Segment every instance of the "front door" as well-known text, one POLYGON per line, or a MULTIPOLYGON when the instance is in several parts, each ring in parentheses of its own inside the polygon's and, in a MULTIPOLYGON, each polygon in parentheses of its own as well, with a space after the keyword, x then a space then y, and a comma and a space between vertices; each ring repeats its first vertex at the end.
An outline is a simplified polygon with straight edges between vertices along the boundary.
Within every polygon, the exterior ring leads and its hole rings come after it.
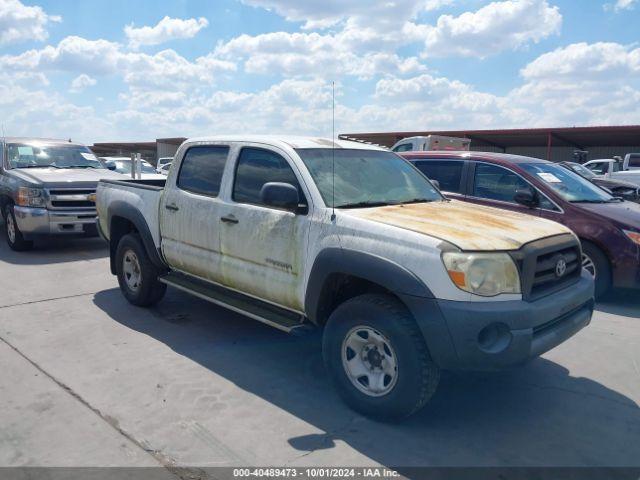
POLYGON ((472 173, 473 178, 467 195, 466 200, 477 204, 515 211, 521 213, 537 216, 539 215, 539 210, 535 208, 531 208, 517 203, 514 199, 516 191, 527 189, 535 191, 534 187, 519 175, 512 171, 503 167, 487 163, 478 162, 473 164, 472 173))
POLYGON ((221 283, 264 300, 298 311, 303 311, 303 275, 309 225, 305 195, 291 165, 282 153, 271 149, 252 147, 243 147, 238 155, 230 198, 221 209, 221 240, 220 249, 222 254, 221 283), (264 184, 269 182, 281 182, 291 184, 298 188, 301 205, 297 213, 277 209, 263 204, 260 193, 264 184))
POLYGON ((175 177, 175 188, 166 188, 160 207, 160 217, 163 254, 167 262, 173 268, 209 280, 216 281, 220 263, 220 209, 222 202, 218 197, 223 173, 230 147, 222 145, 191 146, 186 152, 180 165, 179 170, 175 177))

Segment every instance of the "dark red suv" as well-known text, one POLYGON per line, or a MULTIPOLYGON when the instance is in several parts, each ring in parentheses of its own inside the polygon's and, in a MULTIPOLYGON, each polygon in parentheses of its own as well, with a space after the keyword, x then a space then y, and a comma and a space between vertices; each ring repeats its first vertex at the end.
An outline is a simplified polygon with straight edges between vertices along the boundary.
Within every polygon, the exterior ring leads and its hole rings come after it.
POLYGON ((448 197, 484 205, 511 210, 542 217, 559 222, 573 230, 580 239, 583 247, 583 266, 596 276, 596 295, 601 295, 611 287, 640 288, 640 205, 617 198, 577 174, 549 161, 513 155, 483 152, 408 152, 401 155, 410 161, 429 178, 438 182, 441 189, 448 197))

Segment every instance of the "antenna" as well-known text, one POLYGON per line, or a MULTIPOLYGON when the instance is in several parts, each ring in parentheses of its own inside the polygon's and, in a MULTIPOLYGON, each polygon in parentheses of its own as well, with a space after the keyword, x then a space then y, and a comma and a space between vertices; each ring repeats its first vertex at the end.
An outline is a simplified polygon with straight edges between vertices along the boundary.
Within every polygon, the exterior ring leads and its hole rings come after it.
POLYGON ((335 81, 332 81, 332 210, 331 219, 333 222, 336 218, 335 213, 335 81))

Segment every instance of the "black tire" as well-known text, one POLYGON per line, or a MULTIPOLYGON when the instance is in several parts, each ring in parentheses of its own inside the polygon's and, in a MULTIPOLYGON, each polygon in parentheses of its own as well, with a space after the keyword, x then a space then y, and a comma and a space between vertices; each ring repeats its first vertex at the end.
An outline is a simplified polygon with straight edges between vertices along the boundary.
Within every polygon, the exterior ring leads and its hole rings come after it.
POLYGON ((595 245, 587 241, 582 241, 583 256, 585 256, 590 259, 595 269, 595 296, 597 300, 609 291, 612 285, 611 270, 610 262, 602 251, 595 245))
POLYGON ((152 263, 138 234, 128 234, 123 236, 118 244, 116 252, 116 271, 119 285, 122 292, 129 302, 137 306, 146 307, 153 305, 160 301, 163 297, 166 291, 166 285, 158 281, 158 277, 160 273, 159 269, 152 263), (136 265, 130 261, 132 259, 131 254, 133 254, 138 264, 138 279, 137 288, 131 288, 130 283, 131 275, 128 274, 125 267, 125 256, 127 256, 128 264, 136 265))
POLYGON ((323 356, 327 370, 340 395, 351 408, 365 415, 381 419, 401 419, 418 411, 432 396, 436 390, 440 376, 440 369, 431 359, 424 339, 414 319, 404 305, 393 296, 378 294, 365 294, 351 299, 339 305, 331 315, 326 325, 323 337, 323 356), (352 332, 357 332, 361 326, 367 327, 382 335, 389 341, 391 352, 395 352, 397 371, 393 387, 390 376, 387 388, 392 387, 386 393, 376 396, 363 392, 360 388, 369 388, 363 383, 366 376, 352 382, 342 359, 349 363, 349 349, 345 345, 352 332), (363 387, 354 385, 356 381, 363 387))
POLYGON ((33 249, 33 241, 25 240, 18 227, 13 210, 13 205, 6 205, 4 213, 5 233, 7 242, 10 248, 15 251, 27 251, 33 249))

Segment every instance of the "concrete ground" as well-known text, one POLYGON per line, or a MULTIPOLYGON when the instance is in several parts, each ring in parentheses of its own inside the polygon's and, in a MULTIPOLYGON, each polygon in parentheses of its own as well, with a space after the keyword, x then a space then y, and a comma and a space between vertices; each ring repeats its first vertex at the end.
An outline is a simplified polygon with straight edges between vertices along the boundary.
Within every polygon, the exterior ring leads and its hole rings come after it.
POLYGON ((333 391, 323 370, 317 334, 296 338, 172 289, 157 307, 147 310, 130 306, 118 291, 116 279, 109 274, 107 251, 100 239, 55 240, 39 243, 33 252, 17 253, 10 251, 0 233, 0 466, 166 466, 169 474, 175 466, 256 465, 453 466, 640 466, 640 295, 616 292, 599 305, 591 325, 567 342, 521 369, 493 374, 446 374, 430 404, 414 417, 398 424, 375 423, 348 410, 333 391))

